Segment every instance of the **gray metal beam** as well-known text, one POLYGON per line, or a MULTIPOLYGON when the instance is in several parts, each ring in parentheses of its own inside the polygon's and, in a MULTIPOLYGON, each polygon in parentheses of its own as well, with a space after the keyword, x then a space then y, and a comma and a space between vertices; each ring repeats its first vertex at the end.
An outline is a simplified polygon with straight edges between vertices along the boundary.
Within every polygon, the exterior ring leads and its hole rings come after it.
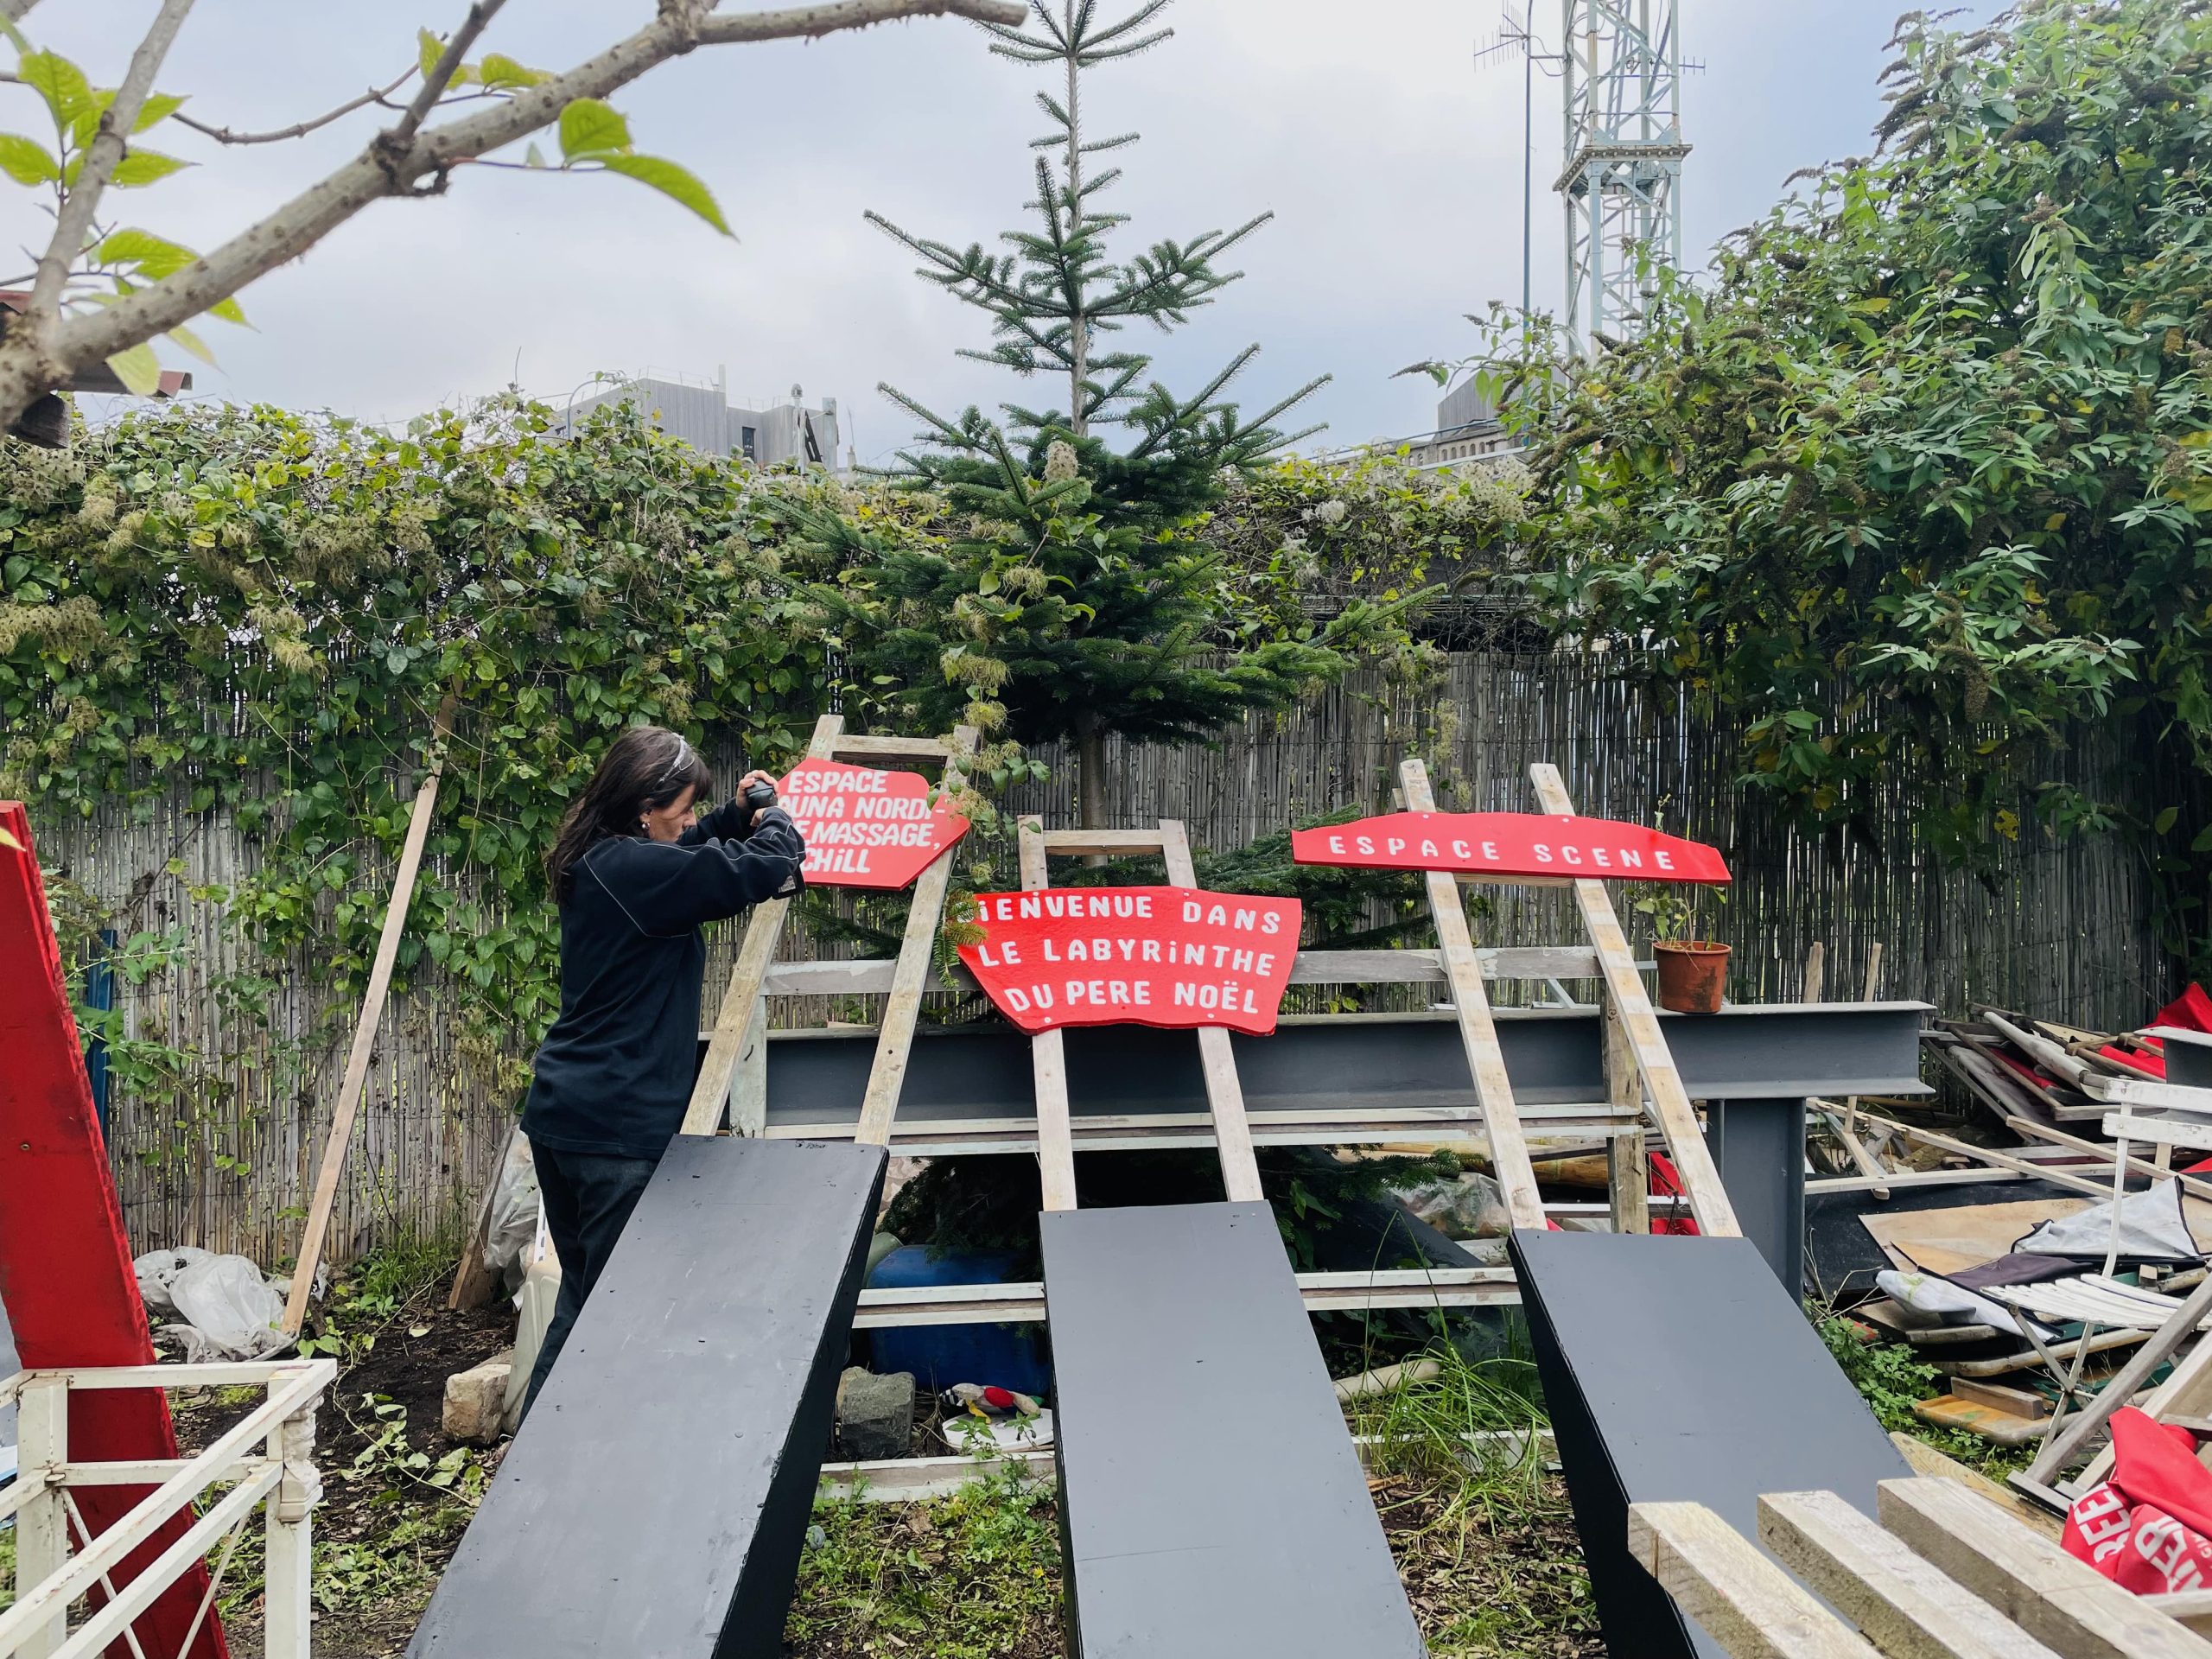
MULTIPOLYGON (((1706 1017, 1662 1015, 1663 1028, 1690 1096, 1705 1100, 1770 1100, 1816 1095, 1921 1094, 1918 1038, 1927 1003, 1892 1002, 1746 1007, 1706 1017)), ((1472 1109, 1476 1103, 1454 1017, 1448 1013, 1287 1017, 1272 1037, 1234 1037, 1236 1062, 1256 1131, 1268 1115, 1364 1107, 1472 1109)), ((1007 1026, 924 1028, 917 1033, 897 1119, 906 1128, 944 1121, 1033 1118, 1033 1086, 1027 1039, 1007 1026)), ((1204 1112, 1207 1093, 1191 1033, 1127 1026, 1069 1029, 1065 1034, 1071 1116, 1139 1116, 1204 1112)), ((767 1127, 855 1123, 876 1038, 870 1029, 771 1032, 767 1057, 767 1127)), ((1496 1020, 1516 1098, 1530 1105, 1602 1102, 1605 1096, 1597 1009, 1499 1010, 1496 1020)))

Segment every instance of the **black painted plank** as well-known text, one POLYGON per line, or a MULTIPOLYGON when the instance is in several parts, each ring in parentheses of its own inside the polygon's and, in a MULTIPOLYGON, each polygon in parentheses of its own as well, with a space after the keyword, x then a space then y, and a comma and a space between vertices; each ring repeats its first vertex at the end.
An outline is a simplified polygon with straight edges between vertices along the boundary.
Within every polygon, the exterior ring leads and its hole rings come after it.
POLYGON ((885 1166, 885 1153, 869 1146, 677 1137, 662 1162, 441 1584, 408 1652, 423 1659, 771 1659, 776 1656, 818 1478, 885 1166))
POLYGON ((1632 1502, 1686 1500, 1707 1503, 1746 1537, 1758 1538, 1757 1499, 1764 1492, 1834 1490, 1872 1516, 1878 1482, 1911 1472, 1755 1245, 1749 1239, 1516 1231, 1510 1243, 1554 1433, 1610 1652, 1649 1659, 1722 1653, 1700 1628, 1688 1621, 1626 1548, 1626 1508, 1632 1502))
POLYGON ((1269 1659, 1396 1659, 1425 1652, 1270 1211, 1260 1202, 1048 1212, 1040 1217, 1046 1290, 1054 1348, 1061 1519, 1068 1568, 1065 1594, 1071 1659, 1218 1659, 1230 1655, 1268 1655, 1269 1659))

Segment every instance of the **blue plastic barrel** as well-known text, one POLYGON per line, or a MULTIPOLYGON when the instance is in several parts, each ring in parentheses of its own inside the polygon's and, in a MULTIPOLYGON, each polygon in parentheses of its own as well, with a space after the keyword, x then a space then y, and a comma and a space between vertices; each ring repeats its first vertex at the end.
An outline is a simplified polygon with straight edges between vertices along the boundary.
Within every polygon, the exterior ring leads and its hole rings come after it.
MULTIPOLYGON (((1040 1396, 1050 1389, 1051 1373, 1036 1325, 959 1324, 875 1329, 868 1332, 873 1357, 871 1369, 880 1375, 900 1371, 912 1373, 918 1386, 935 1393, 961 1382, 1002 1388, 1040 1396)), ((891 1288, 1008 1282, 1017 1272, 1018 1258, 1013 1252, 969 1250, 935 1255, 925 1246, 903 1246, 889 1253, 868 1277, 870 1288, 891 1288)))

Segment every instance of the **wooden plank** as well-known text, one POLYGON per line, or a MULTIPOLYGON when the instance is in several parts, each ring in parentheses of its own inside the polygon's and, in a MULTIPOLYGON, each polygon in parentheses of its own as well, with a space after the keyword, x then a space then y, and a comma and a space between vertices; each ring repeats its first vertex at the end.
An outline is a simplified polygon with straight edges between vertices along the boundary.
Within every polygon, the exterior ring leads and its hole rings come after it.
MULTIPOLYGON (((2046 1164, 2036 1163, 1998 1149, 1976 1146, 1891 1118, 1879 1120, 1911 1139, 1993 1166, 2057 1184, 2107 1200, 2112 1196, 2109 1183, 2101 1184, 2046 1164)), ((1830 1185, 1821 1190, 1836 1190, 1830 1185)))
MULTIPOLYGON (((1032 1038, 1033 1071, 1038 1116, 1038 1150, 1042 1190, 1042 1208, 1046 1211, 1075 1210, 1077 1202, 1063 1032, 1056 1029, 1032 1038)), ((1027 815, 1017 820, 1017 848, 1021 889, 1028 892, 1049 887, 1047 854, 1049 839, 1038 816, 1027 815)))
MULTIPOLYGON (((2008 1119, 2007 1126, 2018 1133, 2094 1155, 2108 1167, 2117 1147, 2110 1143, 2091 1141, 2020 1116, 2008 1119)), ((2183 1191, 2200 1198, 2212 1199, 2212 1182, 2198 1177, 2160 1168, 2155 1163, 2129 1155, 2126 1160, 2129 1170, 2155 1181, 2171 1177, 2181 1182, 2183 1191)), ((2109 1193, 2109 1179, 2103 1184, 2109 1193)))
MULTIPOLYGON (((1701 1233, 1707 1236, 1739 1236, 1741 1230, 1653 1010, 1603 881, 1581 878, 1573 884, 1575 899, 1602 965, 1608 993, 1619 1010, 1624 1031, 1651 1101, 1651 1108, 1701 1233)), ((1530 766, 1529 774, 1543 811, 1572 817, 1574 810, 1556 766, 1541 763, 1530 766)))
MULTIPOLYGON (((944 849, 923 871, 914 884, 892 988, 881 1016, 877 1043, 855 1139, 864 1144, 887 1145, 905 1077, 920 1004, 932 963, 949 885, 960 842, 944 849)), ((976 727, 962 725, 941 747, 945 757, 941 785, 944 794, 956 794, 966 785, 960 766, 973 752, 980 734, 976 727)))
POLYGON ((433 720, 427 772, 414 802, 378 947, 357 1020, 296 1260, 290 1289, 279 1325, 287 1334, 297 1335, 303 1323, 326 1240, 395 965, 435 808, 446 757, 445 744, 452 726, 456 700, 448 696, 433 720))
POLYGON ((1124 855, 1161 850, 1161 833, 1155 830, 1057 830, 1042 832, 1044 850, 1052 855, 1124 855))
POLYGON ((1760 1540, 1770 1553, 1892 1659, 2056 1659, 2050 1649, 2031 1639, 1990 1605, 1972 1595, 1844 1499, 1831 1491, 1763 1495, 1758 1504, 1760 1540))
MULTIPOLYGON (((1448 872, 1429 871, 1423 879, 1439 941, 1440 953, 1449 979, 1459 1031, 1491 1143, 1492 1166, 1515 1227, 1542 1229, 1548 1224, 1475 953, 1458 883, 1448 872)), ((1408 757, 1401 765, 1401 791, 1408 810, 1435 811, 1436 807, 1424 762, 1408 757)))
POLYGON ((1801 1002, 1816 1004, 1821 1001, 1825 987, 1825 946, 1823 942, 1815 939, 1808 949, 1801 1002))
POLYGON ((1968 1592, 1988 1602, 2037 1640, 2072 1659, 2212 1659, 2212 1645, 2069 1554, 2056 1541, 2023 1527, 1994 1505, 1950 1481, 1917 1478, 1882 1482, 1878 1489, 1879 1519, 1884 1526, 1968 1592))
POLYGON ((912 764, 938 764, 948 760, 951 749, 944 739, 895 735, 841 734, 829 754, 820 757, 881 766, 886 763, 903 761, 912 764))
POLYGON ((2212 1591, 2198 1590, 2145 1596, 2145 1603, 2202 1636, 2212 1636, 2212 1591))
MULTIPOLYGON (((1289 984, 1446 983, 1448 976, 1433 950, 1301 950, 1294 957, 1289 984)), ((762 985, 765 995, 830 995, 883 994, 893 989, 898 964, 895 957, 829 961, 779 961, 771 964, 762 985)), ((1601 976, 1595 952, 1586 947, 1481 947, 1476 956, 1485 980, 1584 979, 1601 976)), ((955 980, 971 989, 976 982, 964 968, 954 969, 955 980)))
POLYGON ((1869 946, 1866 972, 1861 1000, 1869 1002, 1875 1001, 1881 977, 1885 947, 1881 941, 1876 941, 1869 946))
POLYGON ((1607 1177, 1610 1220, 1616 1233, 1649 1233, 1649 1226, 1647 1147, 1642 1128, 1643 1090, 1616 1005, 1608 998, 1603 1015, 1605 1059, 1609 1102, 1616 1109, 1637 1118, 1637 1128, 1606 1141, 1607 1177))
POLYGON ((1982 1018, 2015 1044, 2034 1061, 2075 1087, 2081 1088, 2090 1073, 2090 1068, 2060 1046, 2040 1034, 2009 1022, 1998 1010, 1985 1008, 1980 1011, 1982 1018))
MULTIPOLYGON (((1219 1027, 1203 1027, 1197 1031, 1201 1062, 1227 1196, 1230 1201, 1264 1201, 1244 1102, 1233 1054, 1230 1032, 1219 1027)), ((1158 826, 1169 885, 1194 888, 1198 887, 1185 824, 1179 820, 1162 819, 1158 826)))
MULTIPOLYGON (((706 1055, 702 1058, 680 1131, 688 1135, 709 1135, 720 1133, 729 1099, 733 1076, 743 1049, 746 1035, 770 969, 791 903, 789 898, 770 898, 753 906, 720 1008, 706 1055)), ((806 753, 809 759, 831 760, 842 732, 842 715, 827 713, 818 718, 806 753)))
POLYGON ((1953 1480, 1998 1506, 2013 1518, 2055 1540, 2061 1535, 2061 1521, 2030 1500, 1991 1479, 1981 1472, 1947 1455, 1916 1434, 1904 1431, 1891 1431, 1889 1437, 1916 1474, 1953 1480))
POLYGON ((2084 1075, 2082 1090, 2093 1099, 2107 1105, 2189 1112, 2201 1116, 2212 1116, 2212 1090, 2169 1083, 2148 1077, 2122 1077, 2090 1072, 2084 1075))
POLYGON ((1999 1410, 2024 1419, 2041 1420, 2051 1415, 2052 1405, 2049 1399, 2035 1391, 1964 1377, 1952 1379, 1949 1385, 1952 1396, 1968 1403, 1999 1410))
POLYGON ((1696 1503, 1637 1503, 1628 1509, 1630 1553, 1650 1573, 1685 1614, 1698 1622, 1734 1659, 1878 1659, 1878 1651, 1712 1510, 1696 1503))

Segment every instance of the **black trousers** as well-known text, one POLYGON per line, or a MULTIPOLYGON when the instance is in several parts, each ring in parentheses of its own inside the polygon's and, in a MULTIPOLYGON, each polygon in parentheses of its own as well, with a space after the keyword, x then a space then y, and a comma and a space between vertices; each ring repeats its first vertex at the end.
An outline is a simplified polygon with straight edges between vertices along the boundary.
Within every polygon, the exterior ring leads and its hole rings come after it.
POLYGON ((533 1368, 524 1407, 526 1416, 558 1357, 568 1335, 607 1261, 657 1166, 658 1160, 574 1153, 541 1147, 532 1151, 548 1230, 562 1268, 562 1281, 554 1313, 533 1368))

